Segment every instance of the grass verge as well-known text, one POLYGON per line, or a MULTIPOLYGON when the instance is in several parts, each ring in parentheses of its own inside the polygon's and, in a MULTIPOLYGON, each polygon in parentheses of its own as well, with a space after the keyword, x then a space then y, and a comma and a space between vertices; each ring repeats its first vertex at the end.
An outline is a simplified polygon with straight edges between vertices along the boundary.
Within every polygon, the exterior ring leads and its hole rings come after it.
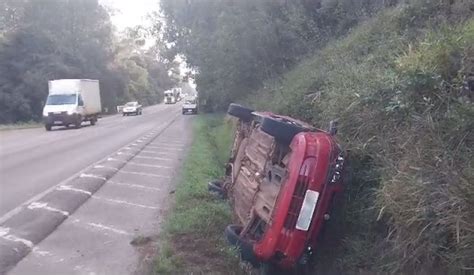
POLYGON ((38 128, 43 126, 44 125, 38 122, 30 121, 32 122, 24 122, 12 124, 4 124, 0 125, 0 131, 11 130, 23 129, 34 128, 38 128))
POLYGON ((236 253, 226 242, 223 235, 224 229, 231 221, 231 211, 227 203, 210 195, 207 190, 207 184, 210 180, 222 177, 224 170, 223 165, 227 159, 232 140, 232 124, 225 122, 223 115, 201 115, 195 120, 194 129, 194 138, 187 158, 184 164, 181 181, 177 187, 175 205, 164 229, 164 234, 154 268, 153 274, 239 274, 239 260, 236 253))

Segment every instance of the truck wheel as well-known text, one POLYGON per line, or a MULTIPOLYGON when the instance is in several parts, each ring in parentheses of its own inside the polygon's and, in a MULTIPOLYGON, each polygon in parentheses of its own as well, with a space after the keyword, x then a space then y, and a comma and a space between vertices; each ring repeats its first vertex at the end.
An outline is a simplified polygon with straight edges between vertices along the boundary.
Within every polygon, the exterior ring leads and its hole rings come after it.
POLYGON ((97 121, 97 118, 93 118, 90 120, 90 124, 92 125, 95 125, 97 121))
POLYGON ((225 230, 225 236, 227 240, 231 245, 236 246, 239 250, 241 258, 244 261, 250 262, 253 266, 257 266, 260 264, 255 255, 253 249, 253 244, 249 241, 244 239, 240 235, 243 229, 243 227, 239 225, 228 225, 225 230))
POLYGON ((254 112, 255 111, 251 109, 240 105, 239 104, 231 103, 228 108, 227 114, 228 112, 228 114, 238 118, 245 122, 248 122, 252 120, 252 112, 254 112))
POLYGON ((82 119, 83 118, 79 117, 74 124, 76 129, 77 129, 81 128, 82 124, 82 119))
POLYGON ((45 124, 45 127, 46 131, 51 131, 52 127, 52 125, 50 124, 45 124))
POLYGON ((262 131, 274 137, 278 141, 286 145, 289 145, 295 135, 301 132, 309 131, 311 129, 308 129, 302 125, 295 121, 290 120, 285 118, 276 116, 270 117, 264 117, 262 120, 261 127, 262 131))

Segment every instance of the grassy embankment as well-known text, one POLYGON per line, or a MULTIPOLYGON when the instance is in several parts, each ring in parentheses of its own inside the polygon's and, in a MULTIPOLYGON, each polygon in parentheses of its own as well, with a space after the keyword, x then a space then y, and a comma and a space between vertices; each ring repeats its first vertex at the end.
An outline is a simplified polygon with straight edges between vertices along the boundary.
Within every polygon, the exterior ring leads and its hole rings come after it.
MULTIPOLYGON (((448 17, 434 5, 421 4, 399 7, 386 11, 356 27, 345 37, 332 43, 310 56, 295 68, 279 79, 271 80, 247 102, 260 109, 270 110, 300 118, 322 127, 335 118, 339 119, 341 140, 351 152, 354 173, 353 182, 346 189, 344 200, 330 223, 331 238, 318 245, 316 263, 319 274, 362 274, 385 273, 422 274, 468 274, 474 270, 474 163, 473 157, 474 119, 473 95, 465 85, 474 74, 474 22, 472 18, 461 22, 448 17)), ((225 126, 218 126, 217 120, 200 118, 196 127, 196 139, 186 165, 184 179, 177 193, 177 207, 167 228, 169 235, 168 241, 159 258, 156 271, 165 273, 175 268, 180 271, 199 273, 227 273, 236 267, 236 259, 222 240, 222 231, 231 218, 228 205, 207 195, 206 180, 220 176, 231 137, 222 138, 225 126)))
POLYGON ((466 87, 469 79, 474 80, 474 22, 472 18, 460 22, 458 18, 448 17, 434 5, 424 4, 398 7, 384 12, 353 29, 345 38, 333 42, 307 59, 280 79, 271 81, 248 102, 259 108, 286 114, 303 119, 324 128, 331 119, 339 119, 341 140, 351 151, 355 180, 346 188, 344 204, 327 232, 337 232, 341 237, 341 243, 320 246, 317 266, 326 273, 405 273, 466 274, 474 270, 474 120, 473 91, 466 87))
POLYGON ((208 181, 222 176, 224 171, 224 165, 229 155, 232 138, 232 126, 224 120, 222 115, 202 115, 196 118, 194 129, 194 138, 187 158, 184 164, 181 180, 176 189, 176 198, 174 208, 165 226, 165 236, 159 249, 159 254, 155 264, 154 273, 159 274, 234 274, 238 272, 238 258, 232 248, 226 244, 223 233, 225 228, 231 221, 231 212, 227 203, 214 197, 208 193, 207 186, 208 181))
POLYGON ((21 129, 36 128, 43 127, 43 124, 42 124, 38 122, 30 121, 32 122, 27 122, 12 124, 4 124, 0 125, 0 131, 7 130, 14 130, 21 129))

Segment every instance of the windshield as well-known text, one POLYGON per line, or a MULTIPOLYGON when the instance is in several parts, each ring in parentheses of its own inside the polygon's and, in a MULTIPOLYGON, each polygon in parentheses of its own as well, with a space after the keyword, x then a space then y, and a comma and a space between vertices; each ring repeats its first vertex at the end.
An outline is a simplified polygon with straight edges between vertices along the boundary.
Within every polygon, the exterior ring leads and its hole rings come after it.
POLYGON ((77 100, 77 98, 76 94, 60 94, 56 95, 49 95, 47 99, 46 105, 61 105, 72 104, 76 104, 77 100))
POLYGON ((196 104, 196 101, 194 100, 187 100, 186 99, 185 104, 196 104))
POLYGON ((138 103, 134 102, 129 102, 125 104, 125 106, 130 107, 132 107, 136 105, 138 103))

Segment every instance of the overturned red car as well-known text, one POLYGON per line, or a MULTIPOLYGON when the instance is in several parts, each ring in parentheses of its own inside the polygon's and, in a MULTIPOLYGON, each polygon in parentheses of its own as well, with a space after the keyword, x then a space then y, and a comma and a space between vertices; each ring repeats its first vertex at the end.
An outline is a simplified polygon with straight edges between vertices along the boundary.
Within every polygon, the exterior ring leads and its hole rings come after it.
POLYGON ((295 119, 266 112, 257 112, 237 104, 231 104, 227 113, 239 119, 227 172, 226 180, 221 184, 211 183, 210 190, 216 191, 228 198, 233 208, 238 223, 227 227, 225 233, 228 241, 239 248, 243 260, 248 261, 257 266, 262 265, 286 269, 290 269, 306 264, 317 245, 318 236, 325 222, 330 216, 330 212, 337 194, 342 192, 347 170, 345 161, 346 157, 345 152, 335 139, 336 129, 334 124, 326 131, 316 129, 310 125, 295 119))

